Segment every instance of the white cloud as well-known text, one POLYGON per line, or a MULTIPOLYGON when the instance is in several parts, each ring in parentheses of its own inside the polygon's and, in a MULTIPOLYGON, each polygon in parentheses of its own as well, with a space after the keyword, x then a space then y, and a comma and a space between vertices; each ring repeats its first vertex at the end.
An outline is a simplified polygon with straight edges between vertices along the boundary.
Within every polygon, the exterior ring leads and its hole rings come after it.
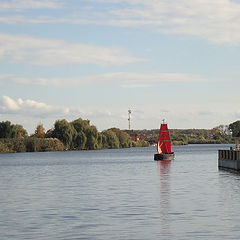
POLYGON ((44 16, 33 18, 27 18, 23 16, 19 15, 15 15, 13 16, 2 16, 0 17, 0 21, 1 23, 10 24, 20 24, 24 23, 31 24, 48 23, 62 23, 66 21, 58 19, 51 18, 53 17, 44 16))
POLYGON ((116 65, 122 65, 143 60, 132 56, 127 52, 123 49, 115 47, 105 47, 92 45, 88 44, 74 43, 70 43, 62 40, 48 39, 36 38, 28 36, 18 35, 12 35, 8 34, 0 33, 0 59, 9 60, 16 62, 25 62, 30 64, 39 65, 49 65, 47 66, 58 65, 75 63, 84 64, 95 64, 103 66, 116 65))
POLYGON ((230 0, 213 0, 209 1, 197 0, 192 1, 186 0, 165 1, 159 0, 161 1, 150 0, 146 1, 140 0, 129 0, 127 1, 115 1, 118 2, 128 2, 130 6, 123 9, 119 9, 109 12, 113 17, 117 24, 123 25, 136 26, 149 25, 157 27, 160 32, 171 34, 181 34, 195 36, 209 41, 214 43, 225 44, 231 44, 240 45, 240 34, 238 30, 240 22, 240 4, 230 0))
MULTIPOLYGON (((176 0, 172 1, 158 0, 91 0, 84 6, 78 6, 77 2, 74 9, 78 9, 79 16, 75 12, 71 15, 58 17, 36 16, 33 18, 28 18, 21 16, 1 16, 0 22, 9 23, 53 23, 88 24, 116 26, 133 27, 153 27, 158 31, 167 34, 173 34, 188 35, 200 38, 216 44, 221 44, 240 45, 240 34, 239 30, 240 20, 240 2, 229 0, 213 0, 209 1, 203 0, 196 0, 192 1, 186 0, 176 0), (100 7, 96 8, 95 5, 96 2, 102 3, 100 7)), ((2 3, 2 9, 10 8, 10 5, 21 8, 29 6, 30 7, 56 7, 60 4, 55 1, 32 1, 23 0, 21 1, 14 1, 2 3)), ((71 5, 69 2, 64 5, 71 5)))
POLYGON ((11 98, 7 96, 3 96, 2 99, 2 109, 5 110, 12 111, 16 111, 20 110, 20 108, 17 102, 12 99, 11 98))
POLYGON ((28 131, 33 132, 39 121, 43 122, 47 129, 51 128, 56 120, 61 119, 67 119, 69 122, 80 117, 84 119, 90 119, 92 124, 94 124, 102 130, 108 128, 116 126, 116 122, 125 120, 125 118, 121 118, 121 114, 115 112, 115 113, 107 109, 100 109, 94 108, 89 107, 82 109, 74 107, 58 106, 50 105, 43 102, 39 102, 34 100, 28 99, 21 99, 23 98, 14 99, 8 96, 2 96, 0 99, 0 111, 1 119, 10 120, 17 124, 22 124, 28 131))
POLYGON ((152 87, 157 84, 161 82, 196 82, 200 82, 215 81, 199 76, 200 75, 177 73, 155 73, 157 74, 149 73, 137 73, 119 72, 114 73, 109 73, 97 75, 92 75, 84 76, 77 78, 36 78, 20 77, 13 75, 0 75, 0 85, 9 84, 37 85, 51 87, 66 87, 79 86, 103 84, 107 84, 111 83, 116 84, 124 88, 141 88, 152 87))
POLYGON ((27 117, 46 118, 57 117, 55 118, 64 117, 76 117, 76 118, 80 116, 86 118, 97 118, 112 117, 110 118, 116 117, 111 111, 107 110, 102 110, 102 111, 95 109, 88 108, 86 109, 80 109, 75 107, 57 106, 47 104, 43 102, 39 102, 31 99, 21 99, 23 98, 14 99, 8 96, 2 96, 0 100, 0 114, 13 114, 27 117))
MULTIPOLYGON (((128 118, 126 106, 110 109, 86 106, 85 109, 61 106, 55 106, 29 99, 14 99, 8 96, 3 96, 0 101, 0 114, 2 120, 9 120, 17 124, 22 124, 28 131, 33 132, 39 122, 44 123, 45 129, 51 128, 57 119, 65 119, 71 121, 80 117, 84 119, 88 119, 100 130, 106 129, 112 127, 118 127, 122 129, 127 129, 128 125, 127 117, 128 118)), ((179 103, 169 104, 165 103, 164 108, 160 108, 159 103, 147 105, 131 106, 132 112, 132 129, 154 129, 158 128, 161 121, 164 117, 168 121, 170 128, 212 128, 221 124, 228 124, 236 120, 236 117, 239 116, 239 111, 235 111, 237 108, 222 112, 222 108, 217 108, 211 104, 208 108, 194 104, 192 106, 179 103), (236 116, 232 114, 235 112, 236 116)))
MULTIPOLYGON (((91 0, 84 4, 79 5, 75 2, 73 14, 63 15, 59 17, 49 16, 42 16, 36 15, 34 18, 22 16, 0 16, 0 22, 11 24, 22 23, 58 23, 81 24, 89 24, 113 26, 134 27, 154 27, 159 32, 166 34, 175 34, 192 36, 203 39, 215 44, 219 44, 240 45, 240 34, 239 30, 240 20, 240 3, 232 0, 213 0, 209 1, 203 0, 196 0, 192 1, 186 0, 173 0, 175 1, 155 0, 91 0), (96 3, 102 3, 96 6, 96 3)), ((62 6, 62 2, 54 1, 14 0, 16 1, 7 1, 0 4, 0 9, 43 8, 41 7, 55 8, 62 6)), ((71 3, 65 1, 65 5, 71 9, 71 3)))
POLYGON ((17 11, 25 9, 32 9, 49 8, 58 8, 62 6, 62 4, 60 1, 52 0, 2 0, 0 3, 0 11, 17 11))
POLYGON ((15 100, 8 96, 3 96, 0 102, 0 113, 3 114, 17 114, 27 116, 25 115, 33 116, 37 116, 37 117, 41 116, 42 118, 51 116, 52 115, 63 115, 68 113, 69 109, 65 107, 52 106, 42 102, 38 102, 30 99, 24 100, 20 98, 16 100, 15 100))

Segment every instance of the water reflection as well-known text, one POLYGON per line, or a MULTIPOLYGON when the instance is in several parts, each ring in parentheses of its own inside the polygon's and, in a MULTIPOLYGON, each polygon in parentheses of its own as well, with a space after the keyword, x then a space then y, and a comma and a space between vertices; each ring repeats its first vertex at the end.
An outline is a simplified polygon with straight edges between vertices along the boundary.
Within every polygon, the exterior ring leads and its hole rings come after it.
POLYGON ((169 229, 170 221, 170 214, 169 216, 170 208, 170 198, 171 200, 170 191, 170 179, 171 161, 158 161, 159 184, 160 204, 160 217, 161 235, 165 236, 169 236, 170 234, 170 227, 169 229))

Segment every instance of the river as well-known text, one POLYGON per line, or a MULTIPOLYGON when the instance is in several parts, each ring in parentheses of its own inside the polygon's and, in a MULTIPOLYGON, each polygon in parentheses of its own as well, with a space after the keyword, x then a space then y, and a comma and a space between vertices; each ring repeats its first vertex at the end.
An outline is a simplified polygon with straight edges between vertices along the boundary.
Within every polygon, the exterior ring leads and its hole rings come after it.
POLYGON ((153 155, 156 151, 154 147, 142 148, 119 149, 92 151, 80 151, 4 154, 0 155, 0 240, 13 240, 32 239, 36 240, 57 239, 71 240, 75 239, 104 240, 142 240, 169 239, 173 240, 200 239, 240 239, 240 175, 218 169, 217 160, 217 149, 228 149, 230 145, 190 145, 186 146, 174 146, 175 160, 168 162, 158 162, 153 160, 153 155))

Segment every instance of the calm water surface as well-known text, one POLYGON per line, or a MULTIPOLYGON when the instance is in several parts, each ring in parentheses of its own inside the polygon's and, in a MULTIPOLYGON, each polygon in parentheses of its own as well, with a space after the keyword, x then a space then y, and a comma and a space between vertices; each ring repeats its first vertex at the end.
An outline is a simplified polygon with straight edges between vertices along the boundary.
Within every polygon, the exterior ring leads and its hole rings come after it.
POLYGON ((35 153, 4 154, 0 156, 0 240, 17 239, 87 239, 91 240, 128 239, 144 240, 153 239, 240 239, 240 175, 233 173, 218 170, 217 161, 217 149, 230 147, 226 145, 191 145, 174 147, 176 158, 173 162, 159 162, 153 161, 154 147, 113 150, 35 153))

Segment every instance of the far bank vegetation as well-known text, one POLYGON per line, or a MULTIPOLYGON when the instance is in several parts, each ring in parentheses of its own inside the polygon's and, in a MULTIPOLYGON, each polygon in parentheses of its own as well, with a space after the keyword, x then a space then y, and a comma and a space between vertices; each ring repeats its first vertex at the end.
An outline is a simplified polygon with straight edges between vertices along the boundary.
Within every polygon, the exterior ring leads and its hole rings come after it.
POLYGON ((13 125, 10 121, 0 122, 0 153, 23 152, 37 152, 52 151, 75 150, 95 150, 102 149, 125 148, 136 147, 149 146, 149 142, 143 141, 135 142, 128 133, 117 128, 112 128, 99 132, 95 126, 90 124, 90 121, 79 118, 69 123, 66 119, 56 121, 53 128, 46 131, 41 123, 36 128, 35 133, 28 137, 27 131, 20 125, 13 125))
MULTIPOLYGON (((0 122, 0 153, 25 152, 39 152, 52 151, 75 150, 87 150, 110 149, 121 148, 140 147, 144 147, 158 143, 157 142, 159 129, 147 130, 121 130, 117 128, 112 128, 99 132, 95 126, 90 124, 90 121, 79 118, 71 122, 64 119, 55 121, 53 128, 46 131, 45 130, 42 124, 39 124, 33 134, 29 136, 26 130, 20 124, 13 124, 9 121, 0 122)), ((235 139, 231 136, 240 131, 240 121, 237 121, 229 125, 221 125, 210 130, 202 129, 170 129, 170 134, 173 145, 202 144, 212 144, 233 143, 235 139)))
MULTIPOLYGON (((228 125, 220 125, 212 129, 169 129, 172 143, 174 145, 200 144, 221 144, 234 143, 234 139, 232 136, 233 129, 231 128, 232 124, 228 125)), ((151 144, 156 144, 158 139, 159 129, 153 129, 151 130, 138 130, 132 131, 132 134, 134 134, 140 138, 138 139, 142 139, 149 142, 151 144)), ((236 123, 236 122, 240 122, 240 121, 236 121, 234 125, 235 127, 236 123)))

